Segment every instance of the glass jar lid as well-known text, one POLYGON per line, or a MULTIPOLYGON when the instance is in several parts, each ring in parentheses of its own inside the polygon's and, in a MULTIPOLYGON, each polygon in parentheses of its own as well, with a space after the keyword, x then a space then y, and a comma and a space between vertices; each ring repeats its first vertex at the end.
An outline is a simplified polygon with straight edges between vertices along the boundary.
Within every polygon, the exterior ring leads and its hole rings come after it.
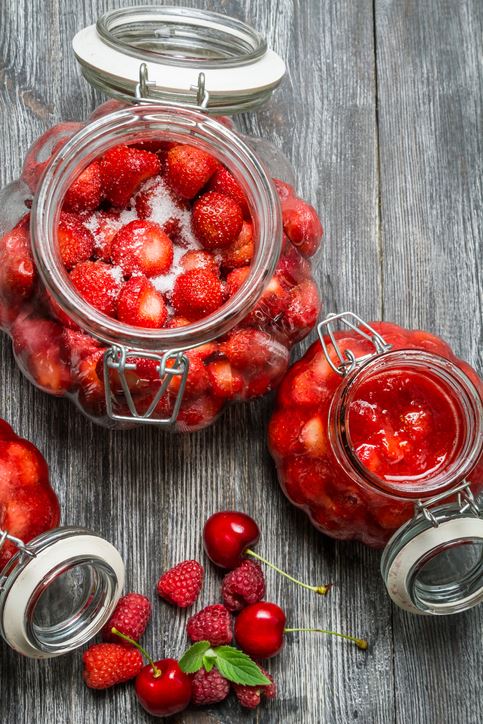
MULTIPOLYGON (((10 560, 2 572, 0 580, 0 633, 9 646, 23 655, 33 658, 50 658, 66 653, 83 645, 96 635, 111 615, 120 596, 124 582, 124 564, 118 551, 107 541, 92 532, 77 528, 58 528, 37 537, 26 545, 14 538, 18 551, 10 560)), ((9 537, 3 532, 2 539, 9 537)))
POLYGON ((91 25, 77 33, 73 40, 74 53, 82 68, 82 73, 91 84, 109 95, 131 102, 140 96, 154 102, 201 106, 208 112, 220 114, 240 112, 258 107, 267 101, 285 73, 285 63, 275 52, 267 48, 266 40, 250 26, 234 18, 217 13, 190 8, 142 6, 137 8, 125 8, 111 11, 100 17, 95 25, 91 25), (140 67, 145 63, 144 78, 140 94, 140 67))

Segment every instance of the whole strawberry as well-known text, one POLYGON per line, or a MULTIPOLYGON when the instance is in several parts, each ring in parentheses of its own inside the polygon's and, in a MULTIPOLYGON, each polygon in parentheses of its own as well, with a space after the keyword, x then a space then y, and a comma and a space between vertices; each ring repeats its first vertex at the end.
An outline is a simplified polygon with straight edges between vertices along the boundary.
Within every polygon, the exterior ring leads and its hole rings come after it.
POLYGON ((114 627, 123 634, 138 642, 145 630, 151 614, 151 604, 148 598, 138 593, 129 593, 120 599, 112 615, 102 630, 102 636, 104 641, 111 642, 119 642, 119 638, 112 633, 112 628, 114 627))
POLYGON ((208 673, 203 667, 194 674, 192 681, 192 704, 205 705, 218 703, 224 700, 228 696, 230 689, 230 684, 219 672, 215 667, 208 673))
POLYGON ((195 268, 180 274, 176 279, 171 299, 173 307, 178 314, 192 320, 197 320, 212 313, 222 305, 223 301, 222 285, 218 276, 209 269, 195 268))
POLYGON ((175 146, 168 151, 166 161, 166 179, 171 188, 180 196, 186 199, 190 199, 194 197, 208 181, 219 165, 215 158, 201 149, 188 145, 181 144, 175 146))
POLYGON ((232 612, 239 611, 248 605, 263 600, 265 593, 265 579, 260 565, 248 559, 242 562, 240 566, 229 572, 223 579, 221 591, 224 604, 227 609, 232 612))
POLYGON ((143 666, 142 654, 135 648, 112 643, 100 643, 92 646, 84 652, 83 657, 84 668, 83 677, 88 687, 95 689, 104 689, 127 681, 137 676, 143 666))
POLYGON ((190 606, 195 602, 200 592, 203 583, 204 569, 196 560, 187 560, 176 565, 164 573, 160 578, 157 584, 157 591, 159 595, 170 603, 182 608, 190 606))
POLYGON ((271 684, 266 686, 251 686, 235 684, 233 686, 235 694, 240 704, 244 707, 251 709, 255 709, 261 702, 262 695, 268 699, 274 699, 276 696, 276 686, 271 675, 260 666, 259 668, 262 672, 271 682, 271 684))
POLYGON ((187 627, 187 634, 192 642, 207 640, 214 647, 231 643, 233 635, 232 632, 232 623, 229 611, 222 604, 214 604, 206 607, 194 615, 188 620, 187 627))
POLYGON ((210 250, 230 246, 237 238, 241 231, 243 223, 243 212, 237 201, 230 197, 215 191, 209 191, 194 202, 192 213, 192 221, 193 229, 198 239, 205 249, 210 250))

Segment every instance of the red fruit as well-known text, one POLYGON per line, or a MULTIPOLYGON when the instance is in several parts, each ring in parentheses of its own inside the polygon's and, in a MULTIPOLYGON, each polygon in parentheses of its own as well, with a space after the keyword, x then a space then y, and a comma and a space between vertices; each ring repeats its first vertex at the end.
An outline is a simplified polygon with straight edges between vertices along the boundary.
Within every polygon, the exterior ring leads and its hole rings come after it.
POLYGON ((122 597, 119 601, 113 613, 107 623, 102 630, 103 641, 119 643, 119 637, 112 633, 112 628, 115 628, 123 634, 137 641, 142 637, 147 626, 151 613, 151 604, 148 598, 138 593, 129 593, 122 597))
POLYGON ((314 208, 301 199, 294 197, 290 197, 282 203, 282 209, 283 227, 286 234, 292 243, 300 252, 305 257, 311 257, 319 248, 323 233, 323 229, 318 216, 314 208))
POLYGON ((29 228, 30 215, 26 214, 15 227, 0 239, 0 297, 12 302, 19 302, 29 299, 32 295, 34 288, 36 276, 36 271, 30 249, 29 228))
POLYGON ((185 272, 195 269, 206 269, 219 276, 219 266, 210 252, 199 250, 190 250, 183 255, 179 261, 185 272))
POLYGON ((276 697, 277 689, 272 676, 260 666, 259 668, 266 677, 271 681, 270 685, 262 686, 250 686, 235 684, 233 686, 235 694, 241 706, 251 709, 255 709, 261 702, 261 697, 263 696, 268 699, 273 699, 276 697))
POLYGON ((241 374, 233 369, 229 361, 224 359, 220 359, 209 363, 206 367, 206 369, 213 394, 217 397, 225 399, 233 399, 242 392, 244 385, 244 380, 241 374))
POLYGON ((249 560, 243 560, 239 566, 225 575, 222 584, 221 592, 224 605, 229 611, 234 612, 239 611, 248 605, 262 600, 265 594, 265 579, 260 566, 257 562, 249 560))
POLYGON ((289 299, 287 294, 284 288, 276 276, 273 276, 267 286, 254 309, 247 316, 243 321, 243 325, 262 327, 273 322, 278 322, 287 307, 289 299))
POLYGON ((92 230, 94 241, 94 253, 95 257, 102 261, 107 262, 111 262, 111 244, 113 239, 120 227, 120 214, 113 210, 108 211, 99 211, 95 214, 85 221, 85 225, 92 230))
POLYGON ((276 604, 268 602, 259 602, 244 608, 236 618, 234 631, 236 641, 240 648, 251 657, 261 659, 273 657, 283 648, 286 617, 282 609, 276 604))
POLYGON ((163 296, 145 276, 133 276, 124 286, 121 292, 118 302, 118 319, 127 324, 138 327, 151 328, 159 328, 163 326, 167 318, 168 314, 163 296))
POLYGON ((195 560, 187 560, 176 565, 164 573, 160 578, 157 584, 157 591, 160 596, 169 602, 182 608, 185 608, 192 605, 197 599, 201 589, 203 581, 204 571, 203 567, 195 560))
POLYGON ((296 248, 289 244, 288 248, 284 251, 279 261, 276 272, 276 276, 288 287, 293 287, 311 277, 311 266, 309 261, 302 256, 296 248))
POLYGON ((248 203, 246 196, 241 187, 232 174, 228 170, 225 166, 220 166, 211 179, 208 185, 208 190, 217 192, 234 199, 241 207, 244 218, 249 219, 250 215, 248 203))
POLYGON ((316 323, 320 312, 320 298, 318 288, 312 279, 301 282, 298 286, 292 288, 288 293, 288 304, 284 316, 284 327, 287 331, 290 337, 292 342, 301 340, 313 327, 316 323))
POLYGON ((143 661, 140 652, 134 648, 112 643, 100 643, 92 646, 83 653, 84 672, 83 677, 88 687, 95 689, 104 689, 127 681, 137 676, 142 669, 143 661))
POLYGON ((90 261, 86 261, 76 266, 69 275, 72 283, 80 295, 90 304, 106 315, 114 316, 116 312, 118 299, 122 288, 122 277, 118 270, 107 264, 99 261, 94 262, 90 261))
POLYGON ((171 240, 159 225, 154 222, 145 220, 134 220, 122 227, 111 241, 111 256, 113 263, 120 266, 125 274, 129 275, 135 272, 140 272, 149 277, 164 274, 170 269, 173 259, 173 245, 171 240))
POLYGON ((296 195, 294 188, 289 184, 277 178, 273 178, 273 180, 277 193, 279 197, 282 202, 292 197, 295 197, 296 195))
POLYGON ((202 429, 213 422, 219 413, 223 405, 223 400, 207 395, 202 396, 189 400, 183 401, 177 420, 177 429, 180 431, 194 431, 202 429))
POLYGON ((242 563, 246 549, 255 545, 260 538, 260 531, 255 521, 247 514, 234 511, 226 511, 213 514, 206 522, 203 531, 203 540, 206 553, 212 562, 221 568, 234 569, 242 563))
POLYGON ((230 246, 237 238, 241 231, 243 223, 243 214, 240 206, 234 199, 219 193, 211 191, 203 195, 193 204, 192 215, 192 223, 194 232, 202 245, 209 250, 230 246))
POLYGON ((158 717, 168 717, 185 709, 191 701, 192 689, 191 677, 182 672, 176 660, 168 658, 154 662, 156 669, 161 674, 157 675, 150 664, 142 668, 135 681, 135 689, 138 700, 145 710, 152 715, 158 717))
POLYGON ((48 392, 55 395, 63 395, 71 386, 70 370, 66 362, 62 335, 63 329, 58 323, 45 319, 32 317, 18 317, 12 327, 12 335, 14 351, 21 367, 26 369, 36 385, 48 392))
POLYGON ((178 314, 192 320, 200 319, 211 314, 223 304, 223 298, 221 281, 213 272, 207 269, 193 269, 178 276, 175 282, 172 297, 172 303, 175 310, 178 314))
POLYGON ((238 236, 233 243, 221 252, 221 264, 226 269, 232 269, 245 266, 250 264, 254 254, 253 228, 251 223, 244 221, 242 228, 238 236))
POLYGON ((252 329, 240 329, 231 333, 228 338, 221 346, 221 350, 228 358, 233 365, 241 369, 254 369, 259 370, 270 361, 274 344, 271 337, 264 332, 252 329))
POLYGON ((240 288, 247 278, 250 272, 250 266, 244 266, 239 268, 235 269, 228 274, 226 280, 226 286, 229 297, 233 296, 240 288))
POLYGON ((76 178, 67 191, 64 198, 63 207, 66 211, 71 212, 92 211, 98 207, 101 201, 102 195, 102 187, 100 166, 98 162, 94 161, 76 178))
POLYGON ((230 684, 219 672, 215 667, 208 673, 203 667, 194 674, 192 681, 192 703, 198 705, 205 705, 218 703, 224 700, 228 696, 230 689, 230 684))
POLYGON ((50 128, 36 140, 29 150, 24 161, 21 177, 29 187, 34 194, 44 170, 52 158, 60 149, 84 124, 75 122, 58 123, 50 128))
POLYGON ((71 319, 58 303, 51 295, 48 291, 45 292, 46 300, 47 304, 54 317, 60 324, 66 328, 73 330, 80 331, 80 327, 71 319))
POLYGON ((219 165, 219 163, 214 157, 198 148, 188 145, 177 145, 168 151, 166 162, 166 180, 174 191, 183 198, 192 199, 209 180, 219 165))
MULTIPOLYGON (((33 538, 50 529, 57 527, 60 517, 60 510, 57 497, 50 485, 48 467, 42 455, 34 445, 15 434, 10 425, 0 419, 0 528, 27 543, 33 538)), ((7 540, 0 550, 0 571, 18 549, 7 540)))
POLYGON ((101 348, 89 356, 79 361, 77 365, 72 368, 72 374, 75 381, 79 387, 79 401, 85 411, 96 416, 100 416, 104 415, 106 411, 105 392, 104 381, 102 372, 105 349, 101 348), (100 375, 98 371, 100 366, 100 375))
POLYGON ((232 621, 229 611, 222 604, 215 604, 206 607, 194 615, 188 620, 187 627, 187 634, 192 642, 206 640, 214 647, 231 643, 232 639, 232 621))
POLYGON ((69 271, 77 264, 86 261, 93 254, 94 246, 94 239, 92 234, 84 225, 77 215, 63 211, 61 213, 57 231, 59 250, 62 262, 69 271))
POLYGON ((133 195, 144 181, 160 172, 161 166, 160 161, 156 154, 124 145, 118 145, 108 150, 100 160, 102 184, 104 195, 109 202, 118 207, 126 207, 133 195))
MULTIPOLYGON (((208 389, 210 384, 208 375, 204 363, 196 349, 189 350, 185 353, 189 360, 189 370, 184 393, 187 396, 198 396, 203 393, 208 389)), ((178 392, 181 384, 181 376, 173 376, 169 385, 169 390, 175 394, 178 392)), ((171 368, 175 366, 175 360, 168 361, 167 367, 171 368)))

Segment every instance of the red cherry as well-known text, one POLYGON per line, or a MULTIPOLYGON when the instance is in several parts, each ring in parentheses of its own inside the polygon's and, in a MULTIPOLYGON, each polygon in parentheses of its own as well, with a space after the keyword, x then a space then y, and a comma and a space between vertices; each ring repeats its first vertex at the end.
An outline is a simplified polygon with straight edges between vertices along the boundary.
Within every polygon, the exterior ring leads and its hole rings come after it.
POLYGON ((286 620, 285 612, 276 604, 268 602, 260 602, 248 606, 242 610, 236 618, 234 632, 236 641, 242 650, 255 659, 271 658, 280 652, 284 644, 284 635, 286 620))
POLYGON ((149 714, 159 717, 167 717, 184 710, 190 702, 192 689, 191 678, 181 670, 177 661, 170 658, 156 661, 154 667, 150 664, 144 666, 136 678, 135 685, 136 694, 140 703, 149 714))
POLYGON ((260 531, 255 521, 247 514, 234 511, 217 512, 206 521, 203 532, 203 538, 205 550, 212 562, 222 568, 232 569, 241 564, 246 550, 259 541, 260 531))

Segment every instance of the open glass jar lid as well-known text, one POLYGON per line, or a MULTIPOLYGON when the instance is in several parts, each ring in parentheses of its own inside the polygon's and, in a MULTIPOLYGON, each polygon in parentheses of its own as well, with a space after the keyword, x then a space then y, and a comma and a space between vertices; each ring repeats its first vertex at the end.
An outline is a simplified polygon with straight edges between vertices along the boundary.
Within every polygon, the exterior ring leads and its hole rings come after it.
POLYGON ((141 6, 110 11, 98 19, 97 23, 82 30, 74 37, 73 48, 84 75, 91 84, 111 96, 129 101, 141 96, 152 101, 200 106, 212 113, 234 113, 256 108, 267 101, 285 73, 285 63, 275 52, 267 48, 266 40, 251 27, 236 19, 208 11, 188 8, 141 6), (144 81, 139 89, 140 64, 146 67, 144 81))

